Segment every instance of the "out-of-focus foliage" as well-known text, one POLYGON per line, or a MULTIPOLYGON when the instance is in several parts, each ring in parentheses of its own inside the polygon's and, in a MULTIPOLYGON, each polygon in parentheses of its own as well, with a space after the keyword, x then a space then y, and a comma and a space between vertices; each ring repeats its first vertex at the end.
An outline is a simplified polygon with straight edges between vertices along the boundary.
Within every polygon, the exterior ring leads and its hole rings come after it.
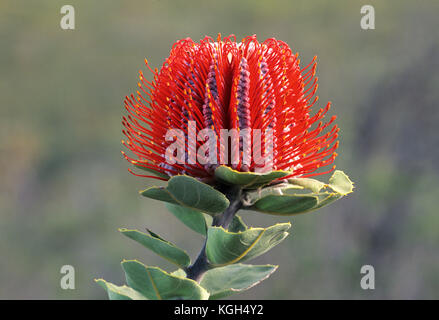
POLYGON ((76 31, 64 31, 59 27, 61 3, 53 1, 1 0, 0 5, 0 254, 0 298, 24 298, 105 299, 105 293, 93 282, 93 278, 102 277, 120 285, 123 281, 119 262, 124 258, 137 258, 149 265, 160 265, 170 272, 176 268, 132 242, 127 241, 116 231, 119 226, 138 229, 151 228, 194 256, 200 248, 202 237, 184 226, 162 203, 141 197, 137 191, 158 183, 132 176, 126 170, 128 165, 120 154, 122 103, 124 96, 136 90, 138 72, 147 56, 151 65, 160 67, 175 40, 188 36, 194 39, 233 33, 239 38, 256 33, 261 40, 271 36, 285 41, 301 55, 304 65, 317 53, 320 105, 331 99, 341 130, 341 144, 336 162, 357 183, 355 193, 313 214, 289 218, 242 212, 242 218, 251 226, 264 226, 292 220, 292 235, 270 253, 254 260, 259 264, 277 263, 280 267, 270 280, 236 297, 273 299, 306 298, 439 298, 439 252, 438 171, 439 145, 438 125, 439 75, 438 1, 368 1, 376 10, 376 30, 365 31, 360 28, 361 3, 354 1, 105 1, 69 1, 76 8, 76 31), (376 273, 376 290, 363 291, 360 287, 360 267, 365 264, 374 265, 376 273), (60 268, 68 263, 76 269, 76 290, 60 289, 60 268))

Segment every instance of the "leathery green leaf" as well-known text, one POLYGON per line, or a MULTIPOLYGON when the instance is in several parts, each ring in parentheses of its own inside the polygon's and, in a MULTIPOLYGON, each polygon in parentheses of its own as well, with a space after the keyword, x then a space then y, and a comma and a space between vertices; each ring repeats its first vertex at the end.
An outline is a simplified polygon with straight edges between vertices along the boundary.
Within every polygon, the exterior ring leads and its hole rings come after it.
POLYGON ((331 203, 343 197, 343 196, 337 193, 325 193, 319 195, 319 202, 316 207, 313 208, 313 210, 317 209, 330 204, 331 203))
POLYGON ((327 185, 326 184, 318 180, 309 178, 292 178, 288 179, 288 182, 294 185, 297 185, 310 190, 315 193, 319 193, 321 189, 325 187, 327 185))
POLYGON ((171 275, 177 276, 185 278, 187 276, 185 271, 182 269, 178 269, 176 270, 172 272, 171 271, 171 275))
POLYGON ((140 194, 146 197, 161 201, 163 201, 174 204, 178 204, 177 203, 176 201, 165 187, 151 187, 141 191, 140 190, 140 194))
POLYGON ((203 213, 202 212, 178 205, 167 203, 166 206, 169 211, 184 224, 188 227, 194 231, 203 235, 206 235, 207 229, 206 221, 203 213))
POLYGON ((354 187, 352 182, 349 178, 344 172, 339 170, 335 170, 333 174, 329 180, 329 182, 328 186, 333 190, 343 196, 348 194, 352 192, 354 187))
POLYGON ((223 212, 229 205, 229 202, 225 195, 206 184, 192 177, 184 175, 179 175, 171 178, 168 182, 167 187, 152 187, 140 192, 142 195, 151 198, 162 201, 168 202, 172 204, 176 204, 213 215, 223 212))
POLYGON ((291 223, 282 223, 266 228, 250 228, 241 232, 229 232, 220 227, 209 227, 206 248, 206 254, 209 261, 213 266, 222 266, 245 261, 256 257, 266 252, 284 240, 288 234, 287 230, 291 227, 291 223))
POLYGON ((269 265, 256 265, 235 264, 212 269, 206 272, 200 284, 203 287, 210 293, 209 299, 219 299, 230 295, 234 293, 238 293, 246 290, 258 284, 269 277, 277 268, 277 266, 269 265))
POLYGON ((136 230, 131 230, 122 228, 118 230, 122 233, 122 234, 139 243, 165 259, 181 268, 189 266, 190 262, 190 258, 187 253, 170 242, 166 241, 159 237, 154 236, 154 234, 150 235, 141 232, 136 230))
POLYGON ((238 185, 244 188, 257 188, 264 185, 269 183, 276 179, 281 178, 286 176, 291 173, 284 171, 274 171, 266 173, 246 172, 240 172, 226 166, 219 166, 215 171, 215 175, 216 179, 224 183, 232 185, 238 185))
POLYGON ((292 178, 288 179, 288 182, 293 185, 297 185, 310 190, 314 193, 318 193, 325 188, 329 188, 339 194, 343 196, 348 194, 353 191, 353 182, 349 178, 343 171, 339 170, 335 170, 333 174, 329 180, 328 184, 315 179, 305 178, 292 178))
POLYGON ((239 215, 235 215, 228 229, 231 232, 238 232, 247 230, 248 227, 247 226, 239 215))
POLYGON ((121 286, 118 286, 108 282, 103 279, 95 279, 95 282, 99 284, 101 287, 105 289, 107 293, 110 300, 147 300, 147 298, 140 293, 133 289, 125 285, 121 286))
POLYGON ((336 170, 329 180, 328 185, 315 179, 300 178, 288 179, 289 184, 286 186, 283 184, 278 187, 265 188, 269 190, 273 189, 273 192, 263 191, 254 192, 249 194, 250 203, 245 208, 265 213, 277 215, 291 215, 313 211, 329 204, 339 199, 353 191, 353 182, 341 170, 336 170), (309 193, 298 192, 289 186, 296 186, 313 191, 309 193), (331 191, 321 192, 323 188, 331 191))
POLYGON ((249 209, 255 210, 261 212, 276 215, 292 215, 301 213, 306 212, 312 209, 318 205, 318 197, 313 195, 303 195, 286 194, 282 195, 269 195, 262 198, 255 202, 249 209))
POLYGON ((157 267, 146 266, 135 260, 126 260, 122 262, 123 269, 124 269, 128 286, 139 292, 150 300, 169 300, 173 299, 196 300, 205 300, 209 298, 209 293, 196 282, 192 280, 175 275, 170 274, 157 267))

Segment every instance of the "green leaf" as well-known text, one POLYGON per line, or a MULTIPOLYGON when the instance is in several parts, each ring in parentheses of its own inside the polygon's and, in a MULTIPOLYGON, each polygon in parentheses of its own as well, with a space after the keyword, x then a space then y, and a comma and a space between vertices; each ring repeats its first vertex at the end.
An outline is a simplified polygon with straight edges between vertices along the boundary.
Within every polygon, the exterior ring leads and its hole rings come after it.
POLYGON ((170 242, 161 237, 157 234, 155 233, 151 230, 147 228, 146 227, 147 232, 153 237, 157 239, 161 240, 167 243, 171 243, 170 242))
POLYGON ((247 230, 248 227, 247 226, 239 215, 235 215, 228 229, 231 232, 239 232, 247 230))
POLYGON ((178 204, 177 202, 172 196, 168 190, 164 187, 151 187, 139 192, 142 194, 140 195, 151 198, 156 200, 163 201, 174 204, 178 204))
POLYGON ((349 178, 344 172, 339 170, 335 170, 335 171, 329 180, 329 182, 328 186, 333 190, 343 196, 353 192, 353 183, 349 178))
POLYGON ((223 212, 229 206, 229 202, 225 195, 206 184, 201 182, 194 178, 187 176, 176 176, 171 178, 167 188, 177 201, 179 203, 188 207, 205 212, 214 214, 223 212))
POLYGON ((127 284, 132 288, 151 300, 166 300, 173 299, 196 300, 207 300, 210 294, 196 282, 190 279, 170 274, 157 267, 146 266, 139 262, 134 260, 126 260, 122 262, 122 266, 125 272, 127 284))
POLYGON ((322 182, 315 179, 307 178, 292 178, 288 179, 288 182, 294 185, 297 185, 310 190, 314 192, 315 193, 319 193, 321 189, 325 187, 327 185, 326 184, 322 182))
POLYGON ((187 253, 173 244, 169 242, 164 240, 153 233, 149 235, 136 230, 131 230, 122 228, 118 230, 126 236, 139 243, 157 254, 165 259, 181 268, 186 267, 190 265, 190 258, 187 253))
POLYGON ((147 300, 147 298, 140 293, 133 289, 129 287, 124 285, 122 286, 118 286, 108 282, 103 279, 95 279, 96 284, 97 283, 103 288, 107 291, 108 297, 111 300, 147 300))
POLYGON ((238 185, 244 188, 257 188, 261 186, 265 185, 279 178, 282 178, 292 173, 284 171, 274 171, 267 173, 243 172, 236 171, 229 167, 225 166, 219 166, 215 171, 215 176, 218 181, 228 184, 233 185, 238 185))
POLYGON ((250 228, 245 231, 236 233, 227 231, 220 227, 209 227, 208 232, 206 250, 206 254, 210 263, 215 266, 221 266, 240 262, 254 258, 266 252, 286 238, 289 232, 285 232, 291 227, 290 223, 282 223, 266 228, 250 228))
POLYGON ((171 275, 172 275, 184 278, 187 276, 186 272, 182 269, 178 269, 171 273, 171 275))
POLYGON ((178 175, 180 176, 175 176, 170 179, 166 188, 162 187, 152 187, 140 192, 142 195, 154 199, 180 205, 210 214, 216 214, 221 213, 229 206, 229 202, 225 195, 206 184, 201 182, 195 178, 184 175, 178 175))
POLYGON ((319 198, 319 202, 317 206, 312 209, 313 210, 320 208, 329 204, 343 197, 342 195, 335 193, 323 193, 325 194, 320 194, 319 198))
POLYGON ((275 185, 262 188, 250 191, 245 192, 244 205, 247 207, 249 207, 255 203, 256 201, 269 195, 281 195, 290 193, 294 194, 298 192, 296 191, 305 189, 302 186, 285 183, 281 183, 275 185))
POLYGON ((315 179, 305 178, 291 178, 287 181, 292 184, 301 186, 312 191, 314 193, 318 193, 324 188, 328 187, 337 193, 344 196, 352 192, 353 190, 353 182, 349 178, 344 172, 339 170, 335 170, 333 174, 329 180, 328 184, 322 182, 315 179))
POLYGON ((225 297, 235 293, 244 291, 258 284, 269 277, 277 268, 277 266, 269 265, 257 265, 235 264, 222 267, 215 268, 208 271, 206 273, 201 281, 200 285, 206 289, 210 294, 209 300, 217 299, 225 297))
POLYGON ((194 231, 203 235, 206 235, 207 229, 206 221, 203 213, 189 208, 178 205, 167 203, 166 206, 171 213, 188 227, 194 231))
POLYGON ((255 202, 250 208, 250 209, 258 211, 265 213, 276 215, 292 215, 306 212, 312 209, 318 205, 318 197, 311 195, 302 195, 287 194, 283 195, 269 195, 262 198, 255 202))
POLYGON ((336 170, 330 179, 328 185, 315 179, 301 178, 288 179, 289 185, 281 184, 276 187, 265 188, 260 191, 248 193, 247 200, 247 204, 245 208, 265 213, 277 215, 291 215, 313 211, 329 204, 352 192, 353 188, 353 182, 342 171, 336 170), (312 191, 312 193, 299 192, 289 186, 304 188, 312 191), (335 192, 321 192, 322 189, 328 189, 335 192))

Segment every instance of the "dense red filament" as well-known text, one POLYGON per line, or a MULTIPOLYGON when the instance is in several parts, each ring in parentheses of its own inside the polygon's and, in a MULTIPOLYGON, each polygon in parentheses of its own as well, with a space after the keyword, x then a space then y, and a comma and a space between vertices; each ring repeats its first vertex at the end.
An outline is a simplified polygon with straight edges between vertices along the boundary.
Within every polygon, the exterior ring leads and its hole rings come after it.
MULTIPOLYGON (((169 176, 187 174, 201 179, 213 177, 212 167, 198 163, 182 163, 168 164, 165 158, 166 149, 172 142, 165 139, 168 129, 182 129, 185 133, 185 160, 189 159, 194 150, 189 150, 187 133, 189 121, 194 122, 197 132, 206 128, 213 129, 219 138, 221 129, 249 129, 248 138, 253 142, 253 129, 261 129, 263 144, 258 148, 264 150, 265 130, 273 129, 273 156, 271 160, 271 170, 289 170, 294 177, 307 177, 325 173, 317 169, 332 164, 336 156, 338 130, 333 117, 325 123, 321 121, 330 108, 330 102, 311 117, 311 108, 317 100, 316 58, 304 68, 300 68, 298 55, 293 53, 286 43, 270 38, 259 44, 255 36, 250 36, 237 43, 232 35, 223 39, 219 35, 216 42, 208 37, 197 43, 188 38, 176 42, 160 70, 154 70, 145 62, 153 77, 153 81, 148 81, 140 70, 137 96, 133 95, 125 97, 125 107, 128 113, 122 122, 125 128, 122 133, 128 138, 122 142, 135 156, 122 155, 137 166, 169 176)), ((252 159, 248 165, 240 156, 239 163, 230 166, 241 171, 257 171, 261 167, 252 159)), ((223 152, 218 141, 217 159, 218 163, 223 152)), ((242 156, 244 146, 241 140, 238 151, 242 156)), ((203 142, 197 141, 195 147, 199 147, 203 142)))

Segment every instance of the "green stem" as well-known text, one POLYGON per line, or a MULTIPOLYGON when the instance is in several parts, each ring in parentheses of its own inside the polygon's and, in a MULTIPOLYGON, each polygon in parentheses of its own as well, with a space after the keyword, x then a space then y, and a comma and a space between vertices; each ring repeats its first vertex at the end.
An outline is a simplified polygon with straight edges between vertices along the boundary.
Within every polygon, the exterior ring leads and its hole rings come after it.
MULTIPOLYGON (((212 226, 218 226, 222 227, 227 230, 234 217, 239 210, 242 206, 242 189, 237 187, 233 187, 225 192, 226 197, 229 199, 230 203, 229 207, 221 214, 217 216, 215 216, 212 222, 212 226)), ((204 274, 209 268, 209 264, 206 253, 207 235, 203 246, 199 254, 193 264, 186 269, 187 278, 200 282, 204 274)))

